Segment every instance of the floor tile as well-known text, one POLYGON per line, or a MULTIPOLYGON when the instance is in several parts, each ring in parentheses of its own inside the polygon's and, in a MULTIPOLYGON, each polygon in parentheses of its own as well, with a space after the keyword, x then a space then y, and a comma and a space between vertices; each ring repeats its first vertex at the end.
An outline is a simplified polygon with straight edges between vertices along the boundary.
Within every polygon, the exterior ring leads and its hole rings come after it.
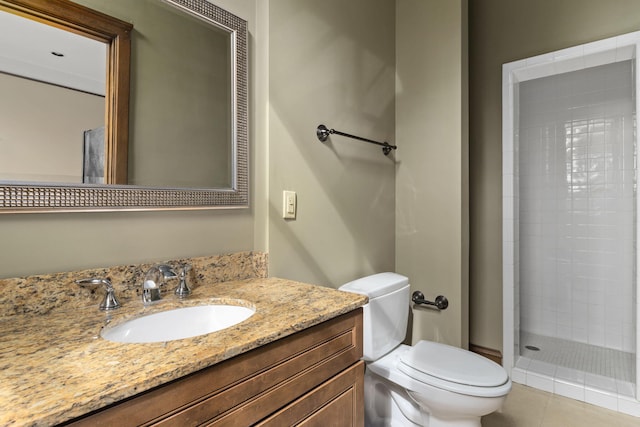
MULTIPOLYGON (((635 417, 549 393, 519 384, 514 385, 501 410, 482 418, 482 427, 600 427, 605 426, 628 427, 638 427, 640 423, 640 417, 635 417)), ((633 402, 629 401, 630 410, 634 410, 633 402)))

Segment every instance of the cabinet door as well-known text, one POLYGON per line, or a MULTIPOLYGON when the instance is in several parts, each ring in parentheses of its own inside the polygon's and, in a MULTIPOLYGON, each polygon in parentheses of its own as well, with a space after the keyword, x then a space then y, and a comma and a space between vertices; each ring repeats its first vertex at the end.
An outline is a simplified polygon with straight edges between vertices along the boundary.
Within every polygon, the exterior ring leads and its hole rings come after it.
POLYGON ((346 426, 364 426, 364 399, 363 395, 364 381, 364 363, 360 361, 324 383, 257 425, 263 427, 276 427, 297 425, 307 427, 346 426))

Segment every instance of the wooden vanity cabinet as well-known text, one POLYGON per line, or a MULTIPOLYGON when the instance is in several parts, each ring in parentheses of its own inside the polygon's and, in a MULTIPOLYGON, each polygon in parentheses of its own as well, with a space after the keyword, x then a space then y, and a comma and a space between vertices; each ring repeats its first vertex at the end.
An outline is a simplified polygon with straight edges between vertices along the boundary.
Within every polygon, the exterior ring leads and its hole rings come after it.
POLYGON ((364 408, 363 391, 364 365, 362 360, 362 308, 271 343, 108 407, 69 423, 74 426, 126 426, 130 425, 161 426, 187 426, 198 425, 221 426, 246 426, 250 425, 273 426, 303 425, 364 426, 364 408))

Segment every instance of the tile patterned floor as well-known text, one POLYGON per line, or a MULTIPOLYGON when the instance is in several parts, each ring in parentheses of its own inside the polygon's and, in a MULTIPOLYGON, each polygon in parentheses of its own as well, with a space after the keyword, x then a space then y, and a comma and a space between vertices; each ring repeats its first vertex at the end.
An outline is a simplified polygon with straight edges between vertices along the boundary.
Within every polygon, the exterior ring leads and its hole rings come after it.
POLYGON ((626 352, 552 337, 543 336, 521 331, 520 336, 520 354, 529 359, 580 371, 628 382, 635 382, 635 354, 626 352), (527 349, 527 345, 537 347, 539 351, 527 349))

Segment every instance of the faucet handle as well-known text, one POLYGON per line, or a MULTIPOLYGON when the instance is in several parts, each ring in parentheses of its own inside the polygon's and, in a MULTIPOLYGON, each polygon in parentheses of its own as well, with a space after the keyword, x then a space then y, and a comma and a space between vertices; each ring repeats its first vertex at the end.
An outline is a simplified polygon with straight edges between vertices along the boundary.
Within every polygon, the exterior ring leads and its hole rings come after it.
POLYGON ((184 298, 191 294, 191 290, 186 280, 186 275, 188 271, 192 268, 190 264, 185 264, 182 269, 179 276, 180 280, 178 287, 175 289, 174 293, 180 298, 184 298))
POLYGON ((178 274, 176 274, 172 266, 171 266, 167 264, 161 264, 157 266, 158 270, 162 273, 164 279, 178 278, 178 274))
POLYGON ((93 278, 86 278, 84 279, 75 280, 75 283, 82 287, 94 287, 100 285, 104 285, 105 289, 105 295, 102 301, 99 306, 99 310, 111 310, 116 309, 121 307, 121 305, 117 299, 115 295, 115 290, 112 285, 110 278, 103 279, 93 278))

